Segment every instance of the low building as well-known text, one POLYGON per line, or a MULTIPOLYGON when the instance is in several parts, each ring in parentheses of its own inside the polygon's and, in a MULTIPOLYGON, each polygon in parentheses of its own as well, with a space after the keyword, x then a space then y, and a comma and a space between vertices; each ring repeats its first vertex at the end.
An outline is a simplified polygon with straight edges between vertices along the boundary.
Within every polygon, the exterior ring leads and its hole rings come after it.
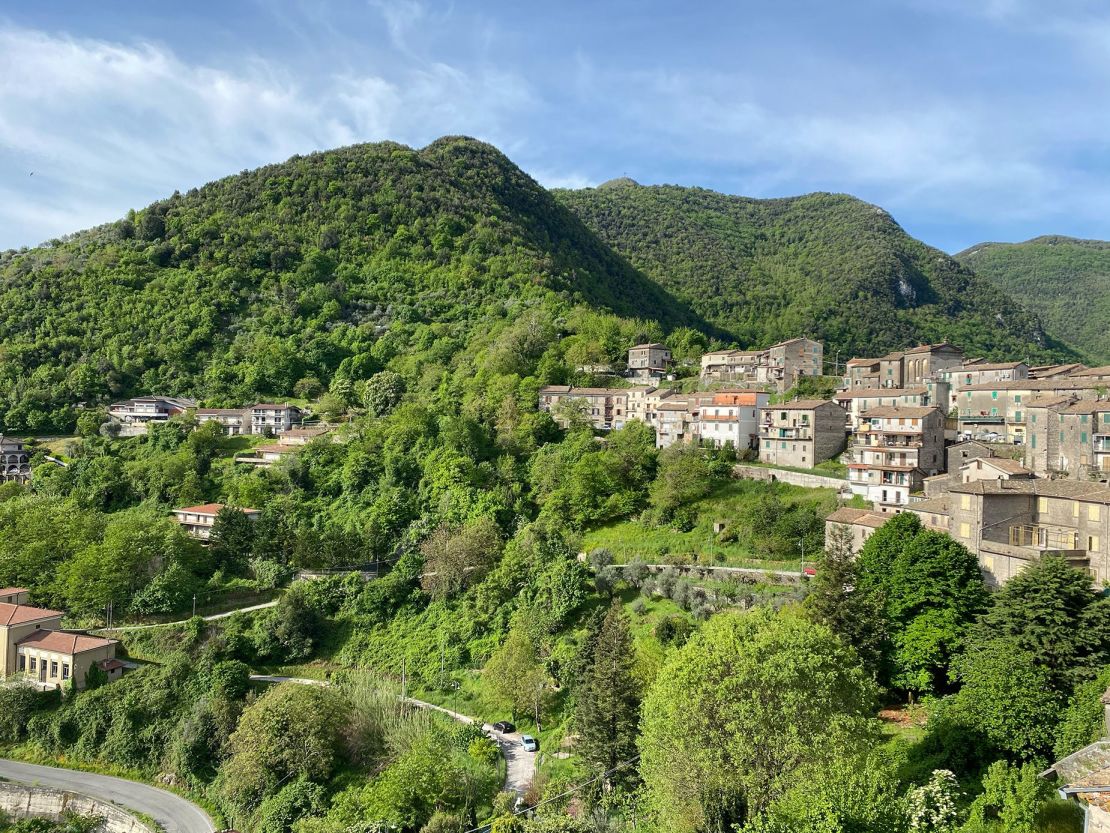
POLYGON ((1029 378, 1037 380, 1066 377, 1078 372, 1088 369, 1087 366, 1079 363, 1068 363, 1064 364, 1044 365, 1030 367, 1029 378))
POLYGON ((1055 554, 1065 558, 1075 566, 1089 571, 1094 585, 1099 586, 1110 579, 1110 489, 1101 484, 1064 480, 1025 479, 980 480, 950 486, 950 535, 978 555, 981 567, 990 583, 1001 584, 1046 554, 1055 554))
POLYGON ((1087 381, 1106 382, 1110 381, 1110 365, 1091 368, 1084 368, 1075 370, 1070 374, 1070 378, 1074 379, 1087 381))
POLYGON ((869 537, 889 519, 892 515, 875 512, 871 510, 842 507, 836 510, 826 518, 825 527, 826 549, 830 545, 833 539, 833 532, 837 527, 847 529, 851 535, 851 547, 853 554, 858 554, 869 537))
POLYGON ((1076 802, 1082 809, 1084 817, 1081 828, 1086 833, 1110 833, 1110 689, 1101 696, 1103 711, 1103 724, 1101 738, 1053 764, 1046 770, 1040 773, 1040 777, 1053 781, 1058 795, 1070 801, 1076 802))
POLYGON ((23 678, 46 688, 59 688, 71 681, 77 689, 84 688, 88 672, 94 663, 112 660, 115 656, 117 641, 60 630, 64 612, 30 606, 27 602, 29 594, 25 588, 5 588, 0 594, 0 598, 19 600, 0 602, 0 650, 4 651, 0 663, 4 678, 23 678))
POLYGON ((833 401, 823 400, 798 400, 792 402, 767 406, 761 409, 759 458, 761 462, 776 465, 811 468, 824 461, 835 457, 845 450, 847 412, 833 401))
POLYGON ((909 503, 910 493, 922 491, 924 478, 940 473, 944 466, 944 415, 937 407, 884 407, 872 409, 862 414, 853 437, 851 452, 852 459, 848 464, 850 482, 854 491, 861 491, 877 510, 884 512, 897 511, 909 503))
POLYGON ((569 407, 580 408, 583 415, 597 430, 621 429, 628 418, 628 390, 623 388, 578 388, 570 386, 550 385, 541 388, 539 392, 539 409, 550 412, 560 426, 566 428, 569 423, 564 408, 569 407))
POLYGON ((316 425, 309 425, 293 428, 281 434, 278 441, 281 446, 301 446, 306 445, 317 438, 331 432, 331 426, 324 424, 318 424, 316 425))
MULTIPOLYGON (((225 505, 216 503, 211 503, 172 510, 176 520, 181 525, 189 536, 199 540, 205 541, 209 539, 217 516, 225 505)), ((260 510, 245 508, 238 508, 252 520, 256 520, 261 514, 260 510)))
POLYGON ((195 401, 184 397, 146 396, 131 399, 111 404, 108 412, 110 419, 118 425, 120 436, 135 436, 145 434, 149 425, 153 423, 163 423, 173 417, 197 406, 195 401))
POLYGON ((245 409, 234 409, 212 408, 210 409, 197 409, 195 416, 198 424, 204 424, 208 422, 217 422, 221 425, 228 436, 234 436, 250 433, 250 419, 249 412, 245 409))
POLYGON ((30 482, 31 476, 30 457, 22 440, 0 434, 0 482, 13 482, 24 485, 30 482))
POLYGON ((256 446, 249 454, 238 455, 234 456, 234 462, 263 468, 267 468, 279 462, 285 457, 293 453, 296 449, 295 445, 277 443, 256 446))
POLYGON ((249 408, 250 433, 257 435, 279 435, 284 433, 300 423, 303 417, 303 412, 299 407, 288 404, 258 403, 249 408))
POLYGON ((849 390, 866 390, 880 387, 880 358, 866 358, 858 357, 849 360, 846 365, 845 388, 849 390))
POLYGON ((947 534, 949 530, 950 520, 948 505, 950 499, 948 495, 941 496, 912 501, 906 505, 902 511, 916 515, 920 520, 923 527, 929 530, 947 534))
POLYGON ((967 483, 982 480, 1032 479, 1035 475, 1019 462, 1009 458, 989 456, 983 456, 968 461, 960 466, 959 473, 960 482, 967 483))
POLYGON ((672 354, 670 349, 662 343, 647 343, 636 345, 629 349, 628 358, 628 367, 631 375, 638 378, 662 377, 666 375, 672 362, 672 354))
POLYGON ((761 351, 721 350, 704 353, 701 358, 701 378, 703 382, 756 382, 761 361, 761 351))
POLYGON ((698 437, 700 441, 720 448, 730 443, 736 450, 759 449, 759 410, 767 406, 769 394, 756 391, 721 391, 713 394, 711 401, 698 407, 698 437))

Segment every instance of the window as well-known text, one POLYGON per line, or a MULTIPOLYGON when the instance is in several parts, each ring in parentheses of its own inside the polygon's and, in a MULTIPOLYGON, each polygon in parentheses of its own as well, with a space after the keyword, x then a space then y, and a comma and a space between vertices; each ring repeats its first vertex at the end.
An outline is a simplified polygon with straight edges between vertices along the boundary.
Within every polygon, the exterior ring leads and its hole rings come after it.
POLYGON ((70 677, 70 667, 68 663, 63 663, 62 668, 62 679, 67 681, 70 677))
POLYGON ((960 506, 961 510, 971 510, 971 496, 967 494, 962 494, 960 497, 960 506))
POLYGON ((1020 394, 1015 394, 1014 396, 1014 400, 1015 404, 1021 404, 1022 398, 1020 394))
POLYGON ((1081 432, 1080 437, 1080 443, 1082 444, 1086 444, 1087 442, 1087 432, 1081 432))
POLYGON ((1048 513, 1048 499, 1045 497, 1038 497, 1038 512, 1043 513, 1048 513))
POLYGON ((50 665, 50 676, 54 678, 58 677, 58 664, 56 660, 51 660, 50 665))
POLYGON ((993 556, 983 556, 981 560, 983 568, 989 572, 993 571, 994 565, 994 560, 993 556))
POLYGON ((1031 447, 1036 450, 1037 444, 1037 437, 1036 435, 1032 435, 1031 440, 1031 447))
POLYGON ((1072 506, 1072 514, 1074 518, 1078 518, 1080 515, 1080 505, 1078 501, 1073 501, 1072 506))
POLYGON ((1087 548, 1089 552, 1096 552, 1100 550, 1100 540, 1099 536, 1088 536, 1087 548))
POLYGON ((31 672, 35 672, 37 669, 37 659, 33 655, 30 659, 29 667, 31 672))
POLYGON ((971 537, 970 531, 970 527, 969 523, 964 522, 960 523, 959 530, 959 536, 966 539, 971 537))
POLYGON ((781 450, 785 450, 787 446, 786 442, 784 441, 783 440, 780 444, 780 448, 781 450))
POLYGON ((1034 413, 1031 417, 1031 423, 1035 425, 1037 421, 1037 417, 1034 413))
POLYGON ((1081 424, 1086 425, 1088 421, 1088 415, 1084 414, 1080 416, 1080 420, 1081 424))
POLYGON ((1014 421, 1017 422, 1021 422, 1022 420, 1022 412, 1020 411, 1015 411, 1014 414, 1014 421))
POLYGON ((1097 504, 1088 504, 1088 520, 1096 522, 1100 521, 1100 506, 1097 504))
POLYGON ((26 656, 21 654, 18 659, 18 670, 23 673, 26 669, 26 656))
POLYGON ((993 390, 991 396, 992 400, 996 400, 998 397, 998 392, 993 390))

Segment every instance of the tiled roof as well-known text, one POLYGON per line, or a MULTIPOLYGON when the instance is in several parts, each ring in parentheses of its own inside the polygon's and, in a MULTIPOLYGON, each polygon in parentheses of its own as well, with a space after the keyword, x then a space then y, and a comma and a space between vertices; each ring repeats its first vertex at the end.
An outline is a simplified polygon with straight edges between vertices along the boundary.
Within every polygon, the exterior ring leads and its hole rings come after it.
POLYGON ((855 366, 864 365, 868 366, 876 364, 881 360, 877 358, 854 358, 847 361, 847 366, 855 366))
POLYGON ((980 457, 969 461, 964 465, 970 465, 976 463, 987 465, 1010 474, 1031 474, 1033 473, 1017 461, 1009 458, 987 457, 980 457))
POLYGON ((1100 376, 1105 376, 1110 375, 1110 365, 1073 371, 1070 375, 1073 377, 1100 376))
POLYGON ((1042 407, 1050 407, 1064 405, 1068 404, 1074 401, 1073 397, 1069 395, 1048 395, 1046 396, 1039 396, 1026 402, 1026 409, 1042 407))
POLYGON ((975 372, 982 371, 1014 369, 1025 364, 1026 362, 1016 361, 1011 362, 970 364, 966 363, 962 366, 961 371, 975 372))
POLYGON ((600 388, 560 386, 546 386, 540 389, 540 393, 557 393, 567 395, 598 396, 626 394, 628 389, 624 388, 600 388))
POLYGON ((906 510, 916 512, 926 512, 936 514, 948 513, 948 500, 947 496, 939 496, 906 504, 906 510))
POLYGON ((6 587, 1 589, 0 590, 0 596, 6 596, 29 592, 28 588, 16 587, 6 587))
POLYGON ((962 350, 947 342, 942 342, 935 344, 926 344, 917 346, 904 351, 906 355, 921 352, 931 352, 935 350, 946 349, 962 352, 962 350))
POLYGON ((764 410, 812 410, 824 405, 831 404, 835 405, 836 403, 829 400, 821 400, 811 399, 809 400, 801 400, 764 406, 764 410))
POLYGON ((273 409, 282 410, 287 409, 300 410, 297 406, 287 403, 282 404, 270 403, 257 403, 248 407, 248 410, 263 409, 273 409))
POLYGON ((962 387, 960 392, 975 391, 1010 390, 1049 391, 1075 389, 1092 389, 1100 386, 1098 382, 1093 380, 1070 377, 1064 378, 1038 379, 1001 380, 994 382, 979 383, 962 387))
POLYGON ((25 605, 19 605, 7 603, 0 603, 0 625, 8 626, 27 623, 49 618, 64 616, 64 612, 25 605))
POLYGON ((883 388, 859 389, 839 391, 834 395, 834 399, 879 398, 885 397, 894 398, 905 396, 918 396, 927 394, 925 387, 905 388, 883 388))
POLYGON ((203 408, 196 411, 197 415, 241 415, 248 409, 239 408, 203 408))
POLYGON ((954 493, 984 495, 1005 495, 1022 494, 1070 499, 1110 505, 1110 488, 1097 483, 1067 480, 1029 479, 1031 480, 983 480, 950 486, 950 492, 954 493))
POLYGON ((1095 413, 1110 412, 1110 401, 1101 400, 1082 400, 1069 405, 1061 410, 1061 413, 1068 414, 1085 414, 1089 415, 1095 413))
POLYGON ((875 417, 884 418, 904 417, 913 418, 922 418, 940 410, 934 406, 895 406, 872 407, 860 415, 862 419, 866 419, 875 417))
POLYGON ((844 524, 861 525, 877 528, 883 525, 892 516, 881 513, 876 513, 870 510, 841 507, 825 518, 827 522, 844 524))
POLYGON ((668 349, 665 344, 657 343, 646 343, 644 344, 638 344, 628 349, 668 349))
POLYGON ((72 656, 88 651, 106 647, 118 643, 114 640, 80 634, 59 631, 39 630, 18 641, 19 646, 25 646, 72 656))

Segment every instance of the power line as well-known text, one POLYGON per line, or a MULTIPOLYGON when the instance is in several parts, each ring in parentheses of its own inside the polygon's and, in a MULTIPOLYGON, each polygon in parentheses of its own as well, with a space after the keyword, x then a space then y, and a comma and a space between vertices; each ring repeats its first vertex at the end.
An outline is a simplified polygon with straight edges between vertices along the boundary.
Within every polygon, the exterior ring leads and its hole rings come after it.
MULTIPOLYGON (((544 800, 532 806, 513 811, 512 815, 517 816, 531 812, 547 804, 561 799, 573 794, 594 783, 634 763, 640 758, 639 753, 632 758, 620 763, 605 772, 560 794, 544 800)), ((491 825, 485 824, 467 831, 465 833, 480 833, 491 825)))

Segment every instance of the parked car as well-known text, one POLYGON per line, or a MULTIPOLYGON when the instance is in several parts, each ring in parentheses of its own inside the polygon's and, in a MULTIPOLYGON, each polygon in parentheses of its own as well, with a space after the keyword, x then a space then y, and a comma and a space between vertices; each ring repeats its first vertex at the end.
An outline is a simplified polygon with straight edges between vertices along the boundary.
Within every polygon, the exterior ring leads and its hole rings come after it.
POLYGON ((538 741, 533 737, 529 735, 522 735, 522 745, 525 751, 530 752, 537 752, 539 748, 538 741))
POLYGON ((503 733, 510 733, 515 732, 516 728, 514 724, 508 721, 501 721, 494 724, 492 728, 503 733))
POLYGON ((803 570, 804 575, 808 577, 815 577, 817 572, 815 567, 805 567, 803 570))

